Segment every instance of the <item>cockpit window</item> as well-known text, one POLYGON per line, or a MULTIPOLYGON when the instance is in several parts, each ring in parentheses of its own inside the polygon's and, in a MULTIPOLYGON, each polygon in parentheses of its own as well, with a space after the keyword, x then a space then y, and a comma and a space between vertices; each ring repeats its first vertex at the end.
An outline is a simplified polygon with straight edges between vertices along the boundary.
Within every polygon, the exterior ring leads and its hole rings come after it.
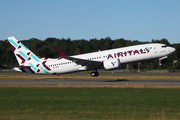
POLYGON ((168 46, 161 46, 162 48, 166 48, 168 46))

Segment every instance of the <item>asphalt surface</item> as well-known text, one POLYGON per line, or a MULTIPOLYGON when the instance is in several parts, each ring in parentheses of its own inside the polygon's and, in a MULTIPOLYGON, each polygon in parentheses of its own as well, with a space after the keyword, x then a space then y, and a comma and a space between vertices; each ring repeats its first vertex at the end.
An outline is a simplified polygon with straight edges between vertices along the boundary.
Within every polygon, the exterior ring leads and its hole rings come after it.
POLYGON ((136 84, 149 85, 147 84, 156 85, 180 85, 180 80, 133 80, 119 79, 115 80, 107 79, 0 79, 0 84, 3 85, 7 84, 8 85, 18 85, 16 84, 25 85, 90 85, 107 85, 124 84, 136 84))

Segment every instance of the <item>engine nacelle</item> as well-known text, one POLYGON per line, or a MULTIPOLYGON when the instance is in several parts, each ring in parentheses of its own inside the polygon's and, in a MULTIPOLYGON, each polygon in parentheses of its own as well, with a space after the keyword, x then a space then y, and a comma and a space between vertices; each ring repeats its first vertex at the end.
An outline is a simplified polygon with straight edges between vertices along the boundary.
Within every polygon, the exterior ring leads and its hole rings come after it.
POLYGON ((120 68, 120 61, 117 57, 117 59, 111 59, 103 61, 103 65, 106 70, 110 70, 120 68))

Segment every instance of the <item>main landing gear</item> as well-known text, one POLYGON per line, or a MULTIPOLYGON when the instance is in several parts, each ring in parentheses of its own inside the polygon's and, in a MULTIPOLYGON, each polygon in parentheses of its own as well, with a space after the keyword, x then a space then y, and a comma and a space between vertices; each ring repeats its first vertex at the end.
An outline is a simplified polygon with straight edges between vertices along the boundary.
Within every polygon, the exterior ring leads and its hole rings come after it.
POLYGON ((95 71, 91 72, 91 76, 93 77, 97 77, 99 74, 96 69, 95 71))

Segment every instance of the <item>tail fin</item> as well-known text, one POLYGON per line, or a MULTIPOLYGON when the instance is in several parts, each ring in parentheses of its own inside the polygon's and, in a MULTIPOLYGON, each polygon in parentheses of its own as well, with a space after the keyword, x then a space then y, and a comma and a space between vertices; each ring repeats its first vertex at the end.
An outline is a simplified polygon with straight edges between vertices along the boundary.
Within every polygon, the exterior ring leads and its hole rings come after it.
POLYGON ((19 68, 18 69, 23 72, 34 73, 42 73, 49 74, 50 69, 51 70, 46 64, 48 58, 39 58, 25 46, 19 41, 14 37, 8 37, 8 39, 12 47, 17 60, 20 66, 15 69, 19 68))
POLYGON ((40 62, 39 58, 25 46, 19 41, 14 37, 8 37, 8 39, 12 47, 17 60, 20 66, 32 66, 29 64, 32 64, 40 62))
MULTIPOLYGON (((32 73, 40 72, 40 69, 37 67, 41 67, 42 71, 43 70, 45 69, 43 67, 42 68, 40 64, 42 64, 39 58, 25 46, 18 40, 13 36, 12 37, 8 37, 8 39, 11 45, 17 60, 20 66, 19 68, 23 71, 27 71, 26 69, 30 67, 32 69, 30 69, 32 73)), ((46 68, 45 63, 46 62, 43 62, 43 66, 45 66, 46 68)))

